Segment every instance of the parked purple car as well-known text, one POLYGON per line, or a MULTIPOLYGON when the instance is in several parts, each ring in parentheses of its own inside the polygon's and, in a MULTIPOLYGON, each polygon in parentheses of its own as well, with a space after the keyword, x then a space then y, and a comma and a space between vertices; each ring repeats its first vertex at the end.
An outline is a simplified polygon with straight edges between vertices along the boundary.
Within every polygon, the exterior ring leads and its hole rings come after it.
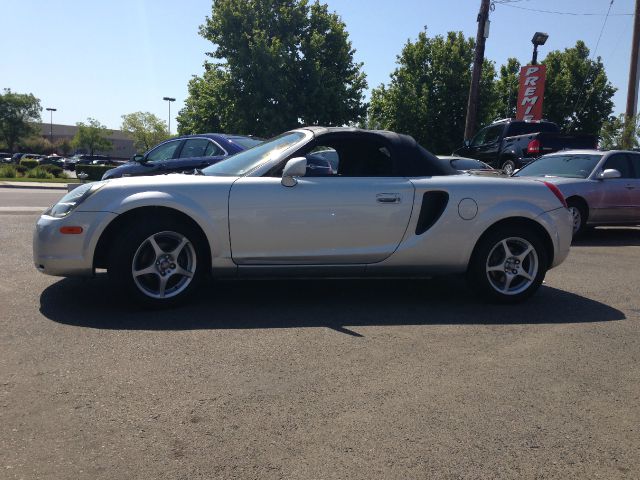
POLYGON ((190 135, 173 138, 161 143, 143 155, 134 155, 130 161, 125 164, 107 171, 103 176, 103 180, 125 176, 157 175, 161 174, 186 172, 204 168, 220 161, 234 154, 262 143, 263 139, 247 136, 223 134, 202 134, 198 135, 190 135))
POLYGON ((513 175, 517 177, 544 177, 547 182, 554 183, 565 197, 573 218, 573 226, 574 236, 581 233, 586 227, 602 225, 640 225, 640 152, 626 151, 576 150, 559 152, 543 156, 527 165, 513 175))

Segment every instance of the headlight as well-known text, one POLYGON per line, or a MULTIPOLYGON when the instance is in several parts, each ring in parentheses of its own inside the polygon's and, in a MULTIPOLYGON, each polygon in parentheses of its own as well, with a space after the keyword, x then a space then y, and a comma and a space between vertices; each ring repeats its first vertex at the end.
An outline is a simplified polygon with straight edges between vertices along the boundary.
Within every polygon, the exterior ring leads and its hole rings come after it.
POLYGON ((57 203, 48 209, 44 214, 50 216, 60 218, 64 217, 73 211, 73 210, 90 196, 102 187, 107 182, 100 181, 81 185, 68 193, 57 203))

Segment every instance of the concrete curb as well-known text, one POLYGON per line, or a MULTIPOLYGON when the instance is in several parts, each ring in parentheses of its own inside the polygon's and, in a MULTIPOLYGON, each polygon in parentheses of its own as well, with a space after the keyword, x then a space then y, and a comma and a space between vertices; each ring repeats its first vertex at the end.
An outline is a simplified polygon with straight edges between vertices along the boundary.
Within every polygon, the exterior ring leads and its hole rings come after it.
POLYGON ((40 189, 63 190, 68 190, 68 184, 64 183, 58 183, 56 184, 52 183, 30 182, 12 182, 0 181, 0 188, 10 188, 33 189, 40 189))

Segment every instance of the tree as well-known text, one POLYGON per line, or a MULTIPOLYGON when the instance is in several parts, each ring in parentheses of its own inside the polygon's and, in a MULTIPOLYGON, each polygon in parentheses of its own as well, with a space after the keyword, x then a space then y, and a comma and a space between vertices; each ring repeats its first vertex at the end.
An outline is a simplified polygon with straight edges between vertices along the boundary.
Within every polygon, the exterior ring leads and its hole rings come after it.
POLYGON ((76 123, 78 130, 72 141, 72 145, 77 149, 82 148, 86 149, 89 153, 91 155, 98 151, 109 151, 112 147, 111 142, 106 138, 111 132, 97 120, 89 117, 86 124, 82 122, 76 123))
MULTIPOLYGON (((384 128, 412 135, 420 143, 430 150, 439 153, 449 153, 463 142, 467 104, 475 44, 474 39, 465 39, 462 32, 450 32, 445 36, 428 37, 426 30, 419 33, 416 42, 407 41, 397 61, 398 66, 392 74, 389 86, 382 85, 372 91, 367 122, 368 128, 384 128)), ((495 114, 496 93, 494 85, 495 69, 492 62, 485 60, 481 79, 478 115, 479 125, 490 121, 495 114)))
POLYGON ((200 34, 215 45, 214 51, 207 54, 215 62, 205 62, 205 71, 202 77, 194 76, 188 85, 189 95, 178 117, 178 130, 181 134, 215 130, 267 136, 305 124, 342 125, 356 122, 364 116, 366 109, 363 92, 367 86, 361 63, 354 63, 354 54, 345 25, 337 14, 328 12, 327 6, 316 2, 310 5, 306 0, 217 0, 213 3, 211 15, 200 28, 200 34))
POLYGON ((543 110, 545 118, 558 123, 565 132, 580 132, 594 134, 598 134, 605 119, 609 117, 613 110, 613 103, 612 98, 616 90, 608 80, 600 56, 595 60, 589 59, 589 50, 583 41, 578 41, 574 47, 565 49, 563 52, 555 51, 550 52, 542 63, 546 64, 547 72, 543 110))
POLYGON ((519 83, 520 62, 514 58, 508 58, 506 65, 501 65, 499 76, 495 84, 496 95, 495 114, 495 118, 515 118, 516 114, 519 83))
POLYGON ((639 126, 640 117, 633 117, 626 123, 624 114, 620 114, 618 117, 612 116, 603 123, 600 133, 600 148, 605 150, 620 149, 630 149, 639 146, 640 124, 639 126))
POLYGON ((9 88, 4 88, 4 94, 0 94, 0 136, 10 150, 14 149, 20 139, 35 134, 38 130, 35 123, 41 120, 40 112, 42 111, 39 100, 32 94, 21 94, 12 92, 9 88))
POLYGON ((133 139, 135 147, 139 153, 145 152, 155 145, 169 138, 169 133, 166 123, 153 114, 148 112, 135 112, 128 114, 122 115, 122 122, 121 129, 125 132, 133 139))

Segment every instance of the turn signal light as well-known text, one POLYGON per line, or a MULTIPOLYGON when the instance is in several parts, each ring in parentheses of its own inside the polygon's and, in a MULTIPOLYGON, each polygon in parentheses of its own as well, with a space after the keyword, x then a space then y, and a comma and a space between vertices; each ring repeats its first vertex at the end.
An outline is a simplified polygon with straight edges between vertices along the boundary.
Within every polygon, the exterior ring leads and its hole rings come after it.
POLYGON ((65 234, 80 234, 83 232, 83 228, 80 226, 64 226, 59 229, 60 233, 65 234))

